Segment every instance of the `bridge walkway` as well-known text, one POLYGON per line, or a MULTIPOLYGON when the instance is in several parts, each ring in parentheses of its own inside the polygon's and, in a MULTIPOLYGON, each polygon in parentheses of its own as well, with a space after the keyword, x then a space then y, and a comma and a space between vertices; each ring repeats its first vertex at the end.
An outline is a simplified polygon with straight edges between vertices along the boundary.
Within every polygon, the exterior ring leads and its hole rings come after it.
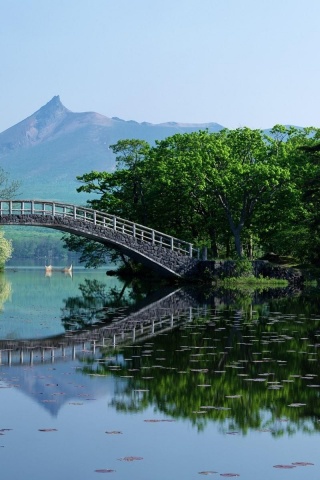
POLYGON ((192 243, 187 242, 153 229, 107 213, 71 204, 52 201, 34 200, 0 200, 0 225, 18 225, 46 227, 81 236, 96 241, 120 251, 164 276, 179 277, 185 277, 189 275, 199 262, 199 249, 195 248, 192 243))

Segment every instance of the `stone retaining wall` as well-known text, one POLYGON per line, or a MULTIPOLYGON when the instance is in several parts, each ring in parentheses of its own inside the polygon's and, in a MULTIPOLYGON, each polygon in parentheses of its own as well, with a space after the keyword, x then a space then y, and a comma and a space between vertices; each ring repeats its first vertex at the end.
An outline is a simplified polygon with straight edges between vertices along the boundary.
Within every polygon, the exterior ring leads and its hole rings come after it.
MULTIPOLYGON (((305 280, 302 274, 299 270, 292 268, 286 268, 276 265, 264 260, 258 260, 252 262, 254 276, 258 277, 271 278, 282 280, 286 280, 291 284, 300 285, 305 280)), ((206 278, 213 277, 219 279, 230 277, 236 277, 236 262, 231 260, 220 260, 215 261, 199 261, 191 273, 194 277, 205 280, 206 278)))

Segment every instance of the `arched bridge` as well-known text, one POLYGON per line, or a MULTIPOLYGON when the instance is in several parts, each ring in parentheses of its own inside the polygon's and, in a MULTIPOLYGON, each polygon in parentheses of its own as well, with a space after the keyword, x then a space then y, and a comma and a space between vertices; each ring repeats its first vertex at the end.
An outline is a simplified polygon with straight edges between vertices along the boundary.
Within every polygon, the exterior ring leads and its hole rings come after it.
POLYGON ((19 225, 45 227, 85 237, 120 251, 126 255, 156 271, 163 276, 186 277, 194 270, 199 261, 199 251, 191 244, 152 229, 106 213, 75 205, 50 201, 28 200, 0 200, 0 225, 19 225))

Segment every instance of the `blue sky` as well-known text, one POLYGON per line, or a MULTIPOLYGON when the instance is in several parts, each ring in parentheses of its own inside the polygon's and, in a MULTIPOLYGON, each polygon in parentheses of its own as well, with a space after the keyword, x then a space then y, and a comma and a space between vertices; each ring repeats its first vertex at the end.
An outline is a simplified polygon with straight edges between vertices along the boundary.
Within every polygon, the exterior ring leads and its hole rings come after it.
POLYGON ((0 103, 0 132, 30 115, 56 95, 60 95, 62 103, 73 112, 95 111, 107 116, 156 123, 171 121, 191 123, 217 122, 229 128, 247 126, 251 128, 266 128, 278 123, 320 127, 320 63, 319 58, 320 36, 320 0, 0 0, 0 42, 1 48, 0 103))

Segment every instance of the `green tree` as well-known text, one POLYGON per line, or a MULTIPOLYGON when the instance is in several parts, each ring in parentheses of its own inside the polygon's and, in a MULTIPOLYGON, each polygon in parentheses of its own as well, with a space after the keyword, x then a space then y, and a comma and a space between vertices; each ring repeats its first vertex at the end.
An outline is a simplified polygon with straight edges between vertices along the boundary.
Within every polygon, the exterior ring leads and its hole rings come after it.
POLYGON ((150 223, 154 229, 161 229, 170 234, 196 243, 200 245, 212 241, 216 245, 216 224, 218 216, 216 209, 211 207, 216 203, 212 196, 207 196, 205 176, 207 156, 207 152, 212 142, 213 137, 206 131, 187 134, 177 134, 159 142, 150 152, 151 159, 146 166, 150 180, 148 194, 148 212, 150 223))
POLYGON ((290 178, 290 171, 283 163, 279 151, 274 151, 272 143, 268 142, 261 130, 251 130, 247 128, 232 130, 224 130, 217 135, 217 139, 223 146, 219 155, 215 154, 211 159, 212 165, 209 169, 206 177, 208 185, 212 190, 226 216, 228 224, 234 238, 236 254, 241 257, 243 254, 242 233, 245 228, 250 230, 258 204, 268 204, 275 192, 281 190, 290 178))
POLYGON ((12 255, 13 250, 12 248, 12 244, 11 240, 7 240, 4 236, 4 232, 0 229, 0 270, 3 270, 5 265, 6 261, 10 259, 12 255))
MULTIPOLYGON (((8 174, 0 166, 0 198, 6 199, 10 199, 14 197, 17 193, 17 191, 21 183, 17 181, 11 181, 8 174)), ((0 270, 3 270, 6 262, 12 255, 12 242, 4 238, 4 234, 3 231, 0 231, 0 270)))
POLYGON ((147 178, 144 172, 143 165, 150 149, 149 144, 143 140, 134 139, 130 140, 121 140, 110 147, 116 155, 116 168, 114 172, 99 172, 93 171, 76 178, 84 184, 77 190, 81 192, 94 193, 99 195, 99 199, 88 201, 89 205, 93 208, 127 218, 133 221, 141 221, 145 213, 145 203, 144 199, 145 185, 147 178))
POLYGON ((311 127, 305 128, 284 127, 277 125, 270 133, 270 141, 277 152, 281 155, 283 164, 290 172, 290 181, 285 183, 281 189, 275 193, 267 204, 261 204, 256 212, 255 224, 259 232, 260 241, 266 251, 272 251, 281 255, 289 255, 301 261, 315 261, 318 249, 316 222, 318 208, 315 203, 317 196, 317 173, 319 169, 317 154, 313 154, 313 145, 319 142, 319 130, 311 127), (309 197, 308 189, 312 184, 313 193, 309 197))
POLYGON ((274 144, 259 130, 252 130, 245 128, 235 130, 224 130, 218 133, 200 132, 190 134, 176 135, 158 143, 152 151, 153 161, 153 179, 152 188, 157 193, 153 195, 154 217, 160 218, 166 225, 170 225, 170 220, 175 227, 177 235, 185 232, 190 235, 201 239, 210 238, 211 245, 216 245, 218 238, 233 236, 237 255, 243 256, 242 236, 244 229, 250 230, 258 204, 268 204, 277 190, 279 192, 290 179, 290 171, 283 161, 282 151, 274 149, 274 144), (167 219, 163 213, 159 216, 162 199, 162 211, 167 211, 167 219), (165 209, 165 204, 171 207, 165 209))
MULTIPOLYGON (((88 201, 88 205, 92 208, 128 219, 135 222, 147 224, 145 201, 145 184, 148 178, 144 173, 143 165, 150 149, 149 145, 146 141, 137 139, 121 140, 110 147, 116 156, 116 169, 112 173, 104 171, 100 172, 92 171, 76 178, 82 183, 77 191, 97 194, 98 198, 88 201)), ((66 248, 80 253, 80 261, 85 263, 87 267, 97 267, 108 262, 116 262, 120 259, 129 269, 133 267, 132 262, 126 256, 100 244, 74 235, 64 235, 63 238, 66 248)))
POLYGON ((263 249, 311 257, 310 233, 315 221, 320 223, 316 201, 317 193, 317 179, 320 175, 317 153, 309 150, 320 141, 319 130, 312 128, 301 129, 277 125, 267 134, 261 131, 244 128, 233 130, 226 129, 216 133, 205 131, 174 135, 156 143, 152 148, 143 140, 122 140, 111 147, 116 155, 116 170, 112 172, 91 172, 78 178, 83 184, 78 191, 98 194, 99 198, 89 202, 92 207, 148 226, 201 246, 210 247, 212 256, 243 256, 245 249, 247 256, 252 257, 253 241, 263 249), (311 191, 311 180, 316 190, 311 191), (234 249, 230 248, 232 238, 234 243, 234 249))
POLYGON ((0 167, 0 198, 7 199, 11 199, 15 196, 16 196, 21 183, 18 181, 13 181, 9 179, 9 175, 0 167))

